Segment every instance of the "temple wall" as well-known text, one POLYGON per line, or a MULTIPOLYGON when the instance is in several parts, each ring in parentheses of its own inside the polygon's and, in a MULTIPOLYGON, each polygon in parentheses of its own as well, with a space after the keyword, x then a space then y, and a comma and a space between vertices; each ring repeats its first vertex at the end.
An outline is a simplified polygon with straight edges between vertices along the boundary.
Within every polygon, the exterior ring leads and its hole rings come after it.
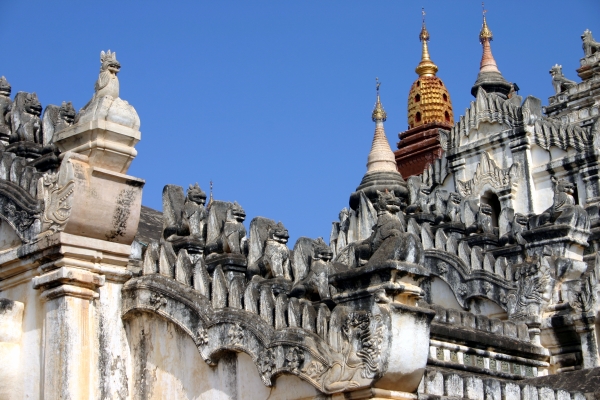
POLYGON ((176 325, 152 314, 140 313, 126 322, 126 330, 132 356, 132 375, 129 381, 129 389, 132 399, 224 399, 283 399, 295 399, 312 398, 320 393, 313 387, 296 377, 286 375, 278 377, 272 389, 264 385, 250 356, 244 353, 227 353, 222 355, 216 366, 210 366, 203 359, 192 339, 176 325))
POLYGON ((22 307, 22 311, 17 315, 11 316, 11 310, 6 308, 0 311, 0 360, 5 360, 0 363, 0 398, 5 399, 29 398, 34 399, 39 398, 42 385, 42 358, 44 350, 43 341, 43 321, 45 317, 44 305, 39 299, 39 292, 32 289, 30 279, 10 287, 3 288, 0 297, 5 300, 10 299, 22 307))

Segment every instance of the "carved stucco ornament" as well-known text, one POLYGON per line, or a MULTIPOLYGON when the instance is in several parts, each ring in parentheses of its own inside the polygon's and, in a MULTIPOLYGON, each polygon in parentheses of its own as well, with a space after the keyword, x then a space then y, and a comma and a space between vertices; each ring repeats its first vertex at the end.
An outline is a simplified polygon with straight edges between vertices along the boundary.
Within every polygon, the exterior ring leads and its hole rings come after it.
POLYGON ((485 184, 489 184, 493 188, 497 190, 507 189, 510 190, 512 186, 516 184, 518 176, 518 170, 519 164, 515 163, 506 169, 500 169, 487 152, 483 152, 481 159, 476 169, 472 179, 464 181, 458 180, 458 190, 462 196, 467 197, 478 195, 480 190, 485 184))
POLYGON ((336 393, 369 386, 384 373, 388 361, 390 320, 388 306, 376 306, 371 310, 357 310, 353 307, 338 305, 329 318, 329 330, 322 336, 299 326, 280 329, 275 329, 260 316, 246 310, 216 309, 210 305, 210 300, 196 291, 176 281, 155 273, 130 281, 124 291, 136 294, 132 296, 124 296, 124 319, 134 318, 137 310, 156 313, 178 325, 192 337, 200 353, 207 363, 214 365, 216 355, 226 351, 243 351, 251 356, 265 385, 271 386, 273 378, 283 373, 291 373, 310 383, 324 393, 336 393), (199 318, 186 318, 195 314, 199 318))
POLYGON ((71 214, 71 207, 73 199, 74 187, 74 181, 70 180, 64 185, 59 185, 59 175, 56 173, 51 173, 44 176, 42 182, 43 186, 44 206, 44 213, 42 217, 42 235, 51 234, 63 230, 66 223, 71 214))

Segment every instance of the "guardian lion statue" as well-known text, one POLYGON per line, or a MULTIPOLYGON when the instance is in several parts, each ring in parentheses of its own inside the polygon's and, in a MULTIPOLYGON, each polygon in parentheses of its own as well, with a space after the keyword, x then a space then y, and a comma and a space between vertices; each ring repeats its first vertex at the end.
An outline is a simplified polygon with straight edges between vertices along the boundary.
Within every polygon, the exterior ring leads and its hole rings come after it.
POLYGON ((590 30, 585 30, 581 36, 583 43, 583 49, 586 58, 600 51, 600 43, 595 41, 590 30))
POLYGON ((562 70, 562 65, 555 64, 549 72, 552 77, 552 83, 556 94, 562 93, 572 87, 576 86, 576 82, 568 79, 563 75, 562 70))

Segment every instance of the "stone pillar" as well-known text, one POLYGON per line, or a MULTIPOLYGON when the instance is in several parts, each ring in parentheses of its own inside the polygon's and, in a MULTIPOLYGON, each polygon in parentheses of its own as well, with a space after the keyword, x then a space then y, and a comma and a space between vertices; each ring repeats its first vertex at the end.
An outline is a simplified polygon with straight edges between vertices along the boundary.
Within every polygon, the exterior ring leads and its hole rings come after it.
POLYGON ((599 367, 600 365, 600 358, 597 337, 595 329, 595 319, 594 312, 590 311, 573 317, 573 320, 576 330, 580 337, 581 343, 582 361, 583 369, 599 367))
POLYGON ((588 164, 588 165, 580 170, 582 176, 582 180, 585 186, 585 202, 584 206, 588 206, 600 203, 600 167, 596 159, 596 162, 588 164))
POLYGON ((453 173, 454 177, 454 187, 458 189, 458 181, 461 180, 461 181, 466 180, 465 171, 465 164, 466 162, 464 158, 456 159, 453 158, 452 160, 448 159, 449 170, 453 173))
POLYGON ((92 357, 94 342, 92 338, 94 316, 95 312, 93 302, 98 296, 96 289, 104 284, 104 277, 94 273, 70 267, 61 267, 33 279, 33 288, 42 290, 41 298, 45 303, 45 315, 43 339, 44 352, 43 363, 43 399, 73 398, 89 398, 95 390, 91 385, 93 373, 97 366, 92 357))
POLYGON ((533 198, 533 194, 535 190, 533 178, 531 174, 533 167, 531 156, 531 147, 528 137, 524 136, 510 142, 510 146, 514 163, 519 163, 519 171, 521 175, 521 179, 519 181, 519 185, 516 189, 515 201, 513 203, 516 212, 526 215, 534 211, 533 198))

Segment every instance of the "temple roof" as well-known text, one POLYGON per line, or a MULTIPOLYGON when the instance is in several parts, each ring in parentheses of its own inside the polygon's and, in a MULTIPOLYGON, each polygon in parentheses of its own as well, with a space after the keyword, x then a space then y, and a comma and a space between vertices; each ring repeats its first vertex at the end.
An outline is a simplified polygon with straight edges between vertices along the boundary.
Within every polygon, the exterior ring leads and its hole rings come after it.
POLYGON ((449 93, 442 80, 436 76, 438 69, 437 65, 430 59, 427 42, 429 41, 430 37, 423 18, 422 28, 419 37, 422 44, 422 55, 421 60, 415 70, 420 77, 413 84, 409 92, 408 105, 408 119, 409 129, 434 122, 451 125, 453 122, 453 115, 452 106, 449 93))

